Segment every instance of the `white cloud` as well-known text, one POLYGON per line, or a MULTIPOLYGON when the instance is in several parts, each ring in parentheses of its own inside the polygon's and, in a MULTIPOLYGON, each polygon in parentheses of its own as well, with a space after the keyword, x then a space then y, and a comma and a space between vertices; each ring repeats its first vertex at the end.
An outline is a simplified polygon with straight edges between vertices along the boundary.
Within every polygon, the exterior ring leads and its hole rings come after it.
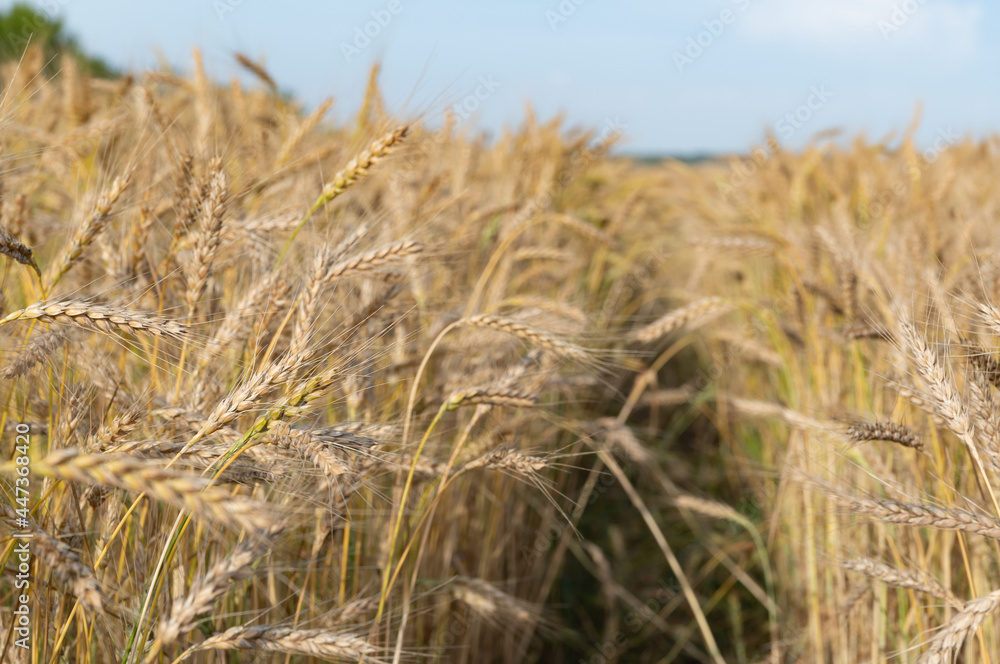
POLYGON ((746 25, 751 35, 758 38, 806 43, 827 42, 835 43, 849 37, 878 35, 875 27, 879 18, 890 13, 893 0, 840 0, 833 2, 826 0, 760 0, 747 8, 746 25))
POLYGON ((983 9, 980 4, 960 4, 953 1, 923 6, 912 18, 896 32, 888 33, 887 41, 891 42, 898 37, 899 42, 932 50, 945 60, 966 60, 975 57, 983 9))
POLYGON ((748 36, 758 41, 791 43, 811 49, 820 48, 842 54, 860 53, 884 43, 932 48, 945 59, 965 59, 974 55, 983 8, 981 2, 967 2, 924 0, 758 0, 747 9, 744 25, 748 36))

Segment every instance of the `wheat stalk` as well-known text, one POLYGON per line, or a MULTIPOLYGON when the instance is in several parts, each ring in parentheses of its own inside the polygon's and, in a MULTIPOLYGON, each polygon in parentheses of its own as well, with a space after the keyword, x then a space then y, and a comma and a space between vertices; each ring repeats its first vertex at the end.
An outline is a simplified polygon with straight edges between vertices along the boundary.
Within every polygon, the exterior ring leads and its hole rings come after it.
POLYGON ((918 659, 918 664, 953 664, 967 640, 979 627, 986 618, 1000 607, 1000 591, 995 591, 987 595, 974 599, 967 603, 961 612, 955 615, 929 642, 927 651, 918 659))
POLYGON ((267 85, 273 91, 277 91, 277 84, 274 80, 262 65, 254 61, 244 54, 239 52, 235 54, 235 58, 238 64, 251 73, 267 85))
POLYGON ((192 584, 186 596, 177 598, 168 617, 161 621, 156 637, 165 645, 173 643, 183 634, 195 628, 197 624, 196 617, 209 610, 214 602, 228 590, 232 583, 246 577, 249 572, 249 567, 262 555, 259 543, 244 540, 229 555, 218 562, 207 573, 192 584))
POLYGON ((188 288, 186 294, 186 302, 192 310, 204 291, 210 277, 214 258, 221 242, 224 217, 228 196, 228 181, 222 167, 221 159, 216 158, 210 167, 210 175, 208 194, 202 207, 202 218, 200 231, 195 241, 194 254, 188 277, 188 288))
POLYGON ((69 341, 68 337, 60 330, 51 330, 31 340, 28 345, 16 359, 5 367, 0 374, 3 379, 12 379, 26 374, 34 367, 52 355, 69 341))
POLYGON ((539 608, 504 592, 492 584, 482 579, 460 576, 454 578, 449 586, 452 596, 465 604, 481 617, 495 624, 510 620, 522 625, 533 624, 541 614, 539 608))
POLYGON ((0 325, 19 320, 33 320, 70 325, 111 335, 117 332, 148 334, 154 336, 181 339, 189 332, 185 325, 148 313, 122 307, 108 306, 82 301, 68 300, 38 301, 23 309, 10 313, 0 321, 0 325))
POLYGON ((376 647, 359 635, 331 630, 317 629, 300 629, 271 625, 255 626, 246 626, 234 627, 224 632, 212 635, 186 652, 185 657, 196 652, 208 650, 259 650, 316 657, 355 661, 378 662, 383 661, 373 656, 379 651, 376 647))
POLYGON ((902 446, 921 450, 923 445, 920 438, 903 425, 891 422, 855 423, 847 429, 847 434, 852 440, 860 442, 865 441, 885 441, 894 442, 902 446))
MULTIPOLYGON (((73 449, 63 449, 52 453, 46 457, 32 461, 32 471, 36 474, 70 481, 102 485, 138 493, 145 493, 179 509, 190 511, 194 516, 237 529, 243 528, 256 533, 274 527, 275 519, 273 509, 256 501, 232 495, 226 491, 210 486, 209 481, 201 477, 188 475, 167 469, 160 465, 107 454, 84 455, 73 449)), ((10 472, 13 467, 13 462, 2 465, 0 469, 10 472)))
POLYGON ((493 315, 479 314, 461 320, 462 324, 468 327, 496 330, 513 336, 544 349, 548 350, 561 357, 586 362, 589 358, 588 352, 583 348, 559 338, 549 333, 512 319, 493 315))
POLYGON ((109 189, 102 193, 97 202, 93 211, 80 226, 64 252, 61 258, 53 267, 45 280, 50 291, 73 265, 79 260, 84 250, 104 231, 110 220, 111 213, 117 201, 128 187, 131 182, 133 175, 131 170, 115 178, 109 189))
POLYGON ((330 180, 325 183, 320 194, 291 235, 279 257, 278 263, 280 263, 291 244, 314 213, 334 200, 354 184, 367 177, 369 170, 391 153, 406 137, 410 129, 409 125, 404 125, 387 133, 372 143, 354 158, 330 180))
POLYGON ((84 564, 77 553, 69 546, 30 521, 24 526, 25 521, 19 518, 12 508, 0 504, 0 521, 10 532, 27 531, 31 532, 30 548, 50 570, 53 577, 88 609, 99 614, 104 613, 102 596, 100 586, 93 569, 84 564))
POLYGON ((980 535, 993 539, 1000 539, 1000 519, 988 515, 962 510, 884 500, 876 500, 844 496, 839 496, 840 500, 846 502, 855 513, 870 516, 887 523, 894 523, 918 527, 930 527, 943 530, 952 530, 980 535))
POLYGON ((340 278, 373 270, 383 266, 400 260, 406 257, 420 253, 424 250, 424 245, 418 242, 406 240, 394 243, 385 247, 362 254, 343 261, 326 265, 318 277, 321 282, 328 283, 340 278))
POLYGON ((447 402, 448 409, 454 409, 464 405, 476 405, 480 404, 496 406, 504 406, 522 408, 531 407, 535 405, 538 399, 537 395, 521 391, 509 389, 492 387, 482 387, 463 390, 452 393, 447 402))
POLYGON ((639 341, 645 343, 651 343, 674 331, 679 328, 694 323, 703 324, 718 316, 731 310, 734 306, 732 302, 720 297, 708 297, 696 301, 682 308, 674 310, 653 322, 635 331, 633 336, 639 341))
POLYGON ((943 587, 940 583, 924 574, 892 567, 867 557, 841 562, 842 567, 865 575, 893 587, 912 589, 946 601, 954 606, 961 606, 962 602, 950 591, 943 587))

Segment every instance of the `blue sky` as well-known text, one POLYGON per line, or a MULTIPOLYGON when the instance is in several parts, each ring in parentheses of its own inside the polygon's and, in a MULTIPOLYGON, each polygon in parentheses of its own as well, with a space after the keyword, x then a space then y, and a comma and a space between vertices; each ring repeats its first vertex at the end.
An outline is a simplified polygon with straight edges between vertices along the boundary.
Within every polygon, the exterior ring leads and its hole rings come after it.
POLYGON ((543 120, 563 111, 570 124, 599 128, 613 121, 625 127, 624 151, 636 153, 679 153, 747 151, 770 129, 792 146, 805 145, 816 132, 839 127, 848 138, 864 131, 872 140, 906 127, 919 100, 925 108, 919 138, 927 145, 941 132, 981 136, 997 131, 1000 105, 1000 40, 1000 3, 961 0, 729 0, 698 2, 635 0, 505 0, 501 2, 461 2, 454 0, 358 0, 351 2, 233 0, 46 0, 32 4, 63 19, 87 49, 124 68, 155 66, 159 52, 180 69, 190 68, 192 46, 201 47, 209 73, 224 81, 240 73, 232 58, 237 50, 262 60, 281 85, 310 105, 335 96, 335 115, 347 118, 360 104, 370 63, 382 60, 384 93, 390 110, 436 121, 455 103, 475 110, 468 121, 494 132, 521 119, 528 100, 543 120))

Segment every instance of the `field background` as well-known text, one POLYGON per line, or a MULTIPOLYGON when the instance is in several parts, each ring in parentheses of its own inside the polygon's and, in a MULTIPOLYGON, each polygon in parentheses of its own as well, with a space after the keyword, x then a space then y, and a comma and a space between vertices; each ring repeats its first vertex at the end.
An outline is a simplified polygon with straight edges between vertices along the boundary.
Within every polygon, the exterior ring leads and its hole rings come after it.
MULTIPOLYGON (((15 426, 31 427, 32 645, 28 652, 13 645, 13 577, 2 579, 3 661, 179 661, 736 662, 989 661, 1000 645, 996 608, 998 426, 991 394, 1000 372, 990 346, 1000 327, 995 240, 997 141, 956 141, 937 150, 918 151, 910 128, 883 142, 786 150, 775 138, 749 155, 701 162, 642 162, 611 156, 615 133, 587 132, 532 117, 491 143, 467 127, 428 128, 384 111, 375 68, 361 113, 344 125, 324 119, 332 102, 304 114, 258 62, 239 56, 256 83, 219 85, 207 76, 196 51, 190 76, 168 71, 98 79, 70 55, 53 71, 42 48, 3 69, 2 280, 3 425, 4 529, 17 532, 15 426)), ((1 550, 8 572, 16 569, 13 538, 1 550)))

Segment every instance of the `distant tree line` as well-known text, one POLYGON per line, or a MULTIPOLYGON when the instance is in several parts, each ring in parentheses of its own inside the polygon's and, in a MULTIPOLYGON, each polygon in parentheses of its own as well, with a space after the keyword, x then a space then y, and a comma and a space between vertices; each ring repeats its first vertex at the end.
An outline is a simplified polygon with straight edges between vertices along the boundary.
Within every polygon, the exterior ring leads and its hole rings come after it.
POLYGON ((50 70, 56 70, 59 65, 59 56, 67 53, 75 59, 82 72, 94 77, 111 78, 117 76, 118 72, 100 58, 85 53, 75 37, 65 30, 62 19, 55 18, 54 13, 42 13, 26 3, 17 3, 8 11, 0 13, 0 61, 19 60, 29 44, 36 45, 42 49, 50 70))

